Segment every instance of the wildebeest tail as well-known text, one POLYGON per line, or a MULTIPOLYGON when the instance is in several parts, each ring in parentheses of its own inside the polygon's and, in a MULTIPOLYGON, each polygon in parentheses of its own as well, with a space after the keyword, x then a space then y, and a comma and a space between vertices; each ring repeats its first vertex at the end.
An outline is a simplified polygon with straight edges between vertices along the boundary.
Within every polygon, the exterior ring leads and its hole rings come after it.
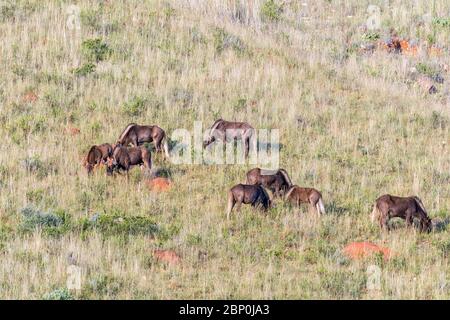
POLYGON ((267 191, 264 187, 260 186, 260 187, 266 198, 268 203, 267 205, 267 209, 269 207, 272 200, 272 199, 269 195, 267 191))
POLYGON ((163 147, 165 155, 168 158, 166 159, 170 159, 169 145, 168 144, 167 138, 165 135, 162 140, 163 147))
POLYGON ((316 205, 317 207, 317 211, 318 209, 319 214, 325 214, 325 208, 322 198, 319 198, 319 199, 316 205))
POLYGON ((289 176, 285 170, 283 169, 279 169, 279 171, 285 180, 288 185, 289 188, 292 187, 292 182, 289 176))
POLYGON ((117 141, 121 142, 124 137, 125 137, 127 133, 128 135, 129 130, 136 125, 138 124, 135 123, 129 123, 123 131, 119 137, 119 140, 117 141))
POLYGON ((381 217, 381 212, 378 207, 378 204, 375 202, 371 215, 371 222, 374 223, 375 223, 375 221, 381 217))
POLYGON ((427 216, 427 212, 421 200, 421 199, 416 196, 414 196, 414 199, 416 203, 427 216))

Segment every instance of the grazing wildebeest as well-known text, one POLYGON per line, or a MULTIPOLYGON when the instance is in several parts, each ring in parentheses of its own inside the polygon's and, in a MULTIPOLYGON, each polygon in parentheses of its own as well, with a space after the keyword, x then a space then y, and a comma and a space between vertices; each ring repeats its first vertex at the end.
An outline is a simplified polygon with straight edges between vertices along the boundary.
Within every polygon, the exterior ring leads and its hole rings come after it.
POLYGON ((323 202, 321 193, 317 190, 313 188, 303 188, 295 185, 290 188, 286 194, 285 199, 295 205, 300 206, 301 203, 309 203, 313 209, 316 209, 318 216, 325 213, 325 208, 323 202))
POLYGON ((254 168, 247 172, 246 179, 246 183, 252 185, 261 185, 266 188, 272 191, 275 196, 280 196, 292 187, 292 183, 287 173, 284 169, 272 170, 267 170, 258 168, 254 168))
POLYGON ((122 145, 118 145, 114 148, 112 156, 108 158, 107 165, 107 175, 112 175, 114 171, 121 169, 125 171, 128 179, 128 172, 131 167, 137 165, 142 165, 148 169, 151 169, 151 154, 149 150, 143 146, 137 147, 126 147, 122 145))
POLYGON ((220 140, 224 142, 229 142, 237 140, 242 140, 244 144, 244 148, 245 158, 247 158, 249 153, 250 145, 250 141, 252 137, 254 132, 254 128, 249 124, 245 122, 231 122, 220 119, 216 120, 210 129, 208 136, 203 143, 203 147, 205 148, 216 140, 220 140))
POLYGON ((259 185, 252 185, 238 184, 231 188, 228 193, 227 219, 230 219, 231 212, 237 203, 237 210, 239 213, 242 203, 247 204, 251 204, 253 207, 262 208, 266 211, 271 205, 271 201, 269 195, 263 187, 259 185))
POLYGON ((112 154, 113 147, 109 144, 105 143, 100 145, 95 145, 91 147, 85 159, 84 160, 84 166, 86 169, 88 174, 90 174, 95 166, 102 164, 105 164, 107 160, 112 154))
POLYGON ((371 216, 372 223, 373 222, 378 219, 381 228, 388 230, 390 229, 388 223, 391 218, 398 217, 406 220, 407 227, 410 227, 413 223, 413 219, 416 218, 420 220, 420 232, 430 232, 432 225, 431 221, 421 200, 417 196, 403 197, 394 196, 387 194, 380 196, 376 201, 371 216))
POLYGON ((167 138, 164 130, 159 127, 155 125, 140 125, 133 123, 129 123, 121 134, 117 143, 124 146, 131 144, 135 147, 139 146, 146 142, 153 142, 155 146, 156 152, 160 152, 164 151, 167 158, 169 158, 169 151, 168 147, 167 138))

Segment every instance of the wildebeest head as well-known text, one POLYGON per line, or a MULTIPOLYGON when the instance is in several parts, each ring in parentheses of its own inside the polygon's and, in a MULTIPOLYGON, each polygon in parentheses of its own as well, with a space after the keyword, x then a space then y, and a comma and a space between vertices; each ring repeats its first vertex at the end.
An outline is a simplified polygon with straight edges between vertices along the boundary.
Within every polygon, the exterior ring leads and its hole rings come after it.
POLYGON ((214 142, 215 138, 212 136, 208 136, 203 142, 203 148, 205 148, 213 142, 214 142))
POLYGON ((115 158, 113 157, 108 157, 106 163, 107 167, 106 168, 106 174, 109 176, 111 176, 116 168, 118 167, 118 164, 115 158))
POLYGON ((84 166, 87 171, 88 175, 92 173, 94 166, 86 161, 84 165, 84 166))
POLYGON ((428 217, 423 217, 421 221, 421 231, 430 232, 432 231, 432 220, 428 217))

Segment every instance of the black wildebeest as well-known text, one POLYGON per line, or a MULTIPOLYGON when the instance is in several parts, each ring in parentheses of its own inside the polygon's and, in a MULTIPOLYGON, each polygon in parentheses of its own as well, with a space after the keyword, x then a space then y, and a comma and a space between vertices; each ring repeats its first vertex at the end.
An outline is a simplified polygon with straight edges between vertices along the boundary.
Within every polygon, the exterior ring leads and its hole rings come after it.
POLYGON ((151 154, 149 150, 143 146, 137 147, 127 147, 120 145, 118 145, 114 148, 112 156, 108 158, 107 165, 107 175, 113 175, 114 170, 118 170, 123 169, 126 173, 128 179, 128 172, 131 167, 137 165, 142 165, 148 169, 151 169, 151 154))
POLYGON ((286 194, 285 199, 296 206, 300 206, 301 203, 309 203, 313 209, 316 209, 318 216, 325 213, 325 208, 323 202, 321 193, 317 190, 313 188, 304 188, 294 185, 288 190, 286 194))
POLYGON ((266 211, 271 205, 271 201, 269 195, 263 187, 259 185, 252 185, 238 184, 231 188, 228 193, 227 214, 227 219, 229 219, 232 211, 235 205, 237 205, 237 211, 240 211, 241 205, 242 203, 247 204, 251 204, 253 207, 262 208, 266 211))
POLYGON ((87 155, 84 160, 84 166, 86 169, 88 174, 90 174, 94 168, 95 167, 101 164, 105 164, 107 160, 112 154, 113 148, 110 144, 106 143, 99 145, 95 145, 91 147, 87 155))
POLYGON ((131 144, 135 147, 139 146, 146 142, 153 142, 155 146, 156 152, 160 152, 164 151, 167 158, 169 158, 169 152, 166 134, 165 135, 165 131, 156 125, 140 125, 133 123, 129 123, 121 134, 117 142, 119 144, 125 146, 131 144))
POLYGON ((266 188, 272 191, 275 196, 281 196, 281 194, 286 192, 290 188, 292 187, 292 183, 287 173, 284 169, 272 170, 267 170, 258 168, 254 168, 247 172, 246 177, 246 183, 252 185, 261 185, 266 188))
POLYGON ((242 140, 244 144, 244 150, 245 158, 247 158, 249 153, 250 147, 250 141, 254 133, 254 128, 249 124, 245 122, 231 122, 220 119, 215 121, 211 128, 207 137, 203 143, 203 147, 205 148, 212 143, 217 140, 225 142, 229 142, 237 140, 242 140))
POLYGON ((421 200, 417 196, 403 197, 394 196, 387 194, 380 196, 376 201, 371 216, 372 222, 379 221, 380 227, 389 230, 389 223, 390 218, 398 217, 406 220, 407 227, 412 226, 414 218, 420 219, 420 232, 430 232, 432 227, 431 219, 429 218, 426 210, 421 200))

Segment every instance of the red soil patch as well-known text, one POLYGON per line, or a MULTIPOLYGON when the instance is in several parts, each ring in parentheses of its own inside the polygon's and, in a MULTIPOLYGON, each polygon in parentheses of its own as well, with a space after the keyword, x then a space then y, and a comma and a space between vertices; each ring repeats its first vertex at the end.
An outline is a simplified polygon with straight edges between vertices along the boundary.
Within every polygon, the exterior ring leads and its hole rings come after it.
POLYGON ((178 264, 181 262, 181 258, 172 250, 154 250, 153 254, 156 259, 156 260, 172 265, 178 264))
POLYGON ((375 244, 368 242, 354 242, 347 245, 343 250, 344 254, 348 256, 349 258, 354 259, 362 259, 377 253, 381 253, 384 257, 385 260, 387 260, 391 257, 391 253, 389 248, 379 246, 375 244))
POLYGON ((406 40, 400 40, 400 46, 402 54, 413 56, 417 56, 418 52, 418 46, 416 45, 412 45, 406 40))
POLYGON ((80 129, 79 129, 75 127, 69 126, 64 129, 65 133, 70 135, 73 136, 78 135, 80 133, 80 129))
POLYGON ((165 192, 170 190, 171 188, 171 183, 169 179, 160 177, 158 177, 151 180, 147 181, 147 185, 151 191, 160 192, 165 192))
POLYGON ((29 103, 33 103, 38 100, 38 97, 34 92, 30 91, 31 92, 27 92, 22 98, 24 102, 29 103))

